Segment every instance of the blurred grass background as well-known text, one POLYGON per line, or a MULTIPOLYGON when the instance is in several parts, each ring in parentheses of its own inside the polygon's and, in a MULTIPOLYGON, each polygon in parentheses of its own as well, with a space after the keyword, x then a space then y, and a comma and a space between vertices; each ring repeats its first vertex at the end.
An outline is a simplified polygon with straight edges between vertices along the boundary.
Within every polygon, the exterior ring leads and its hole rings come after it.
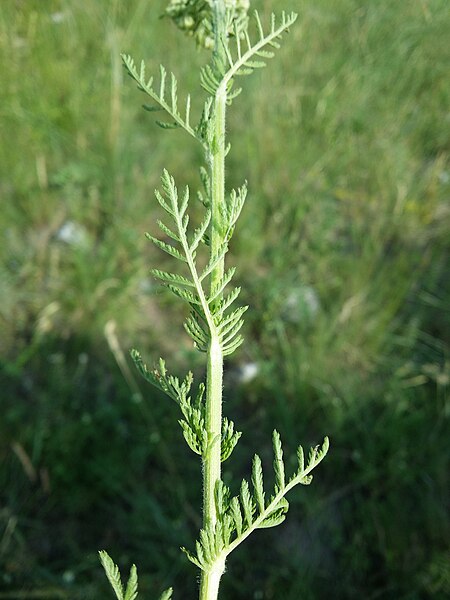
MULTIPOLYGON (((255 450, 270 464, 270 433, 275 423, 291 452, 299 441, 308 446, 329 433, 333 448, 311 487, 292 493, 290 517, 281 528, 260 532, 231 558, 223 586, 223 599, 418 599, 450 597, 450 529, 448 517, 449 398, 449 251, 450 17, 447 0, 293 0, 261 0, 251 3, 264 14, 290 7, 301 15, 274 63, 244 82, 245 91, 230 110, 229 133, 233 147, 228 166, 229 186, 249 180, 250 197, 234 239, 230 263, 235 264, 249 310, 245 329, 246 345, 227 365, 226 411, 245 434, 231 461, 224 466, 226 479, 246 475, 255 450)), ((195 598, 196 575, 178 548, 191 545, 200 523, 200 474, 198 462, 182 442, 175 407, 136 377, 126 357, 130 346, 138 347, 150 363, 162 354, 179 374, 193 366, 200 377, 203 365, 182 333, 180 309, 150 280, 149 269, 163 260, 142 235, 153 228, 157 214, 153 193, 163 166, 196 189, 201 153, 181 132, 161 132, 139 105, 142 99, 121 68, 119 53, 124 50, 147 60, 149 73, 162 62, 179 76, 180 90, 198 91, 198 68, 208 59, 169 23, 158 19, 166 4, 159 0, 96 0, 3 0, 0 4, 0 191, 2 200, 0 261, 1 385, 0 456, 0 598, 110 598, 95 551, 105 547, 123 567, 138 563, 143 597, 151 598, 173 583, 176 598, 195 598)))

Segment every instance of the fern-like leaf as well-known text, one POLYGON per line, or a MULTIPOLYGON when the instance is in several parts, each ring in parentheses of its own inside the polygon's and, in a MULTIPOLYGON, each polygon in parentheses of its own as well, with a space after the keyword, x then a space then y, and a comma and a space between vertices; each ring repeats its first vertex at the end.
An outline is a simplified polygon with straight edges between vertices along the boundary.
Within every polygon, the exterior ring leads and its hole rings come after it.
POLYGON ((200 275, 199 279, 202 281, 206 278, 222 259, 225 255, 227 253, 228 247, 226 242, 223 242, 219 248, 216 254, 212 256, 208 263, 200 275))
POLYGON ((193 340, 197 348, 202 352, 206 352, 209 344, 210 338, 209 332, 205 330, 196 313, 193 311, 186 321, 184 325, 186 331, 190 336, 193 340))
POLYGON ((186 289, 181 288, 171 284, 168 284, 168 287, 175 295, 184 300, 191 305, 198 304, 196 305, 201 305, 201 301, 196 295, 196 294, 186 289))
MULTIPOLYGON (((187 302, 193 308, 193 313, 186 322, 185 329, 192 338, 197 347, 202 351, 206 350, 208 342, 216 331, 216 326, 207 296, 202 286, 202 281, 211 271, 226 252, 226 244, 221 249, 209 262, 200 276, 197 270, 196 259, 196 249, 206 234, 211 218, 211 211, 207 209, 205 216, 199 227, 195 229, 193 237, 189 242, 188 228, 189 218, 187 211, 189 200, 189 190, 187 185, 180 195, 172 176, 164 169, 161 179, 162 193, 155 191, 159 203, 170 217, 174 226, 169 227, 165 224, 159 221, 160 228, 166 236, 172 239, 174 243, 170 244, 149 234, 145 234, 155 245, 166 253, 188 266, 190 274, 190 279, 180 274, 155 269, 152 271, 155 277, 164 283, 170 291, 187 302)), ((203 174, 205 188, 209 186, 209 178, 203 174)))
POLYGON ((177 377, 168 374, 166 368, 164 359, 160 359, 159 364, 159 369, 149 370, 147 366, 143 361, 139 352, 133 349, 131 352, 132 359, 141 375, 150 383, 165 393, 176 402, 180 404, 188 397, 193 381, 193 376, 190 371, 181 383, 177 377))
POLYGON ((222 296, 223 292, 225 288, 230 282, 234 275, 236 270, 234 266, 225 273, 220 281, 216 284, 208 298, 208 303, 210 304, 215 301, 218 296, 222 296))
POLYGON ((283 453, 281 441, 279 433, 275 430, 273 434, 274 462, 273 463, 276 480, 276 489, 280 490, 285 487, 285 472, 283 458, 283 453))
POLYGON ((190 371, 181 382, 177 377, 168 374, 164 360, 160 358, 159 365, 159 369, 149 370, 138 351, 132 350, 131 355, 134 362, 139 371, 144 378, 153 385, 165 393, 179 405, 183 418, 178 421, 182 429, 184 438, 188 445, 195 453, 205 457, 209 449, 210 443, 205 427, 205 420, 203 399, 205 388, 203 382, 199 385, 195 400, 192 400, 190 393, 193 381, 193 376, 190 371))
POLYGON ((237 298, 239 296, 241 289, 240 287, 236 287, 228 294, 221 300, 219 309, 217 310, 222 314, 223 314, 237 298))
POLYGON ((289 508, 289 504, 287 500, 283 497, 278 503, 272 512, 268 513, 266 517, 259 522, 258 528, 269 528, 274 527, 281 524, 285 520, 287 512, 289 508))
POLYGON ((247 527, 250 527, 253 521, 253 515, 255 508, 255 503, 251 495, 248 483, 246 480, 242 480, 240 492, 240 500, 242 508, 244 520, 247 527))
POLYGON ((248 32, 244 33, 247 49, 242 53, 241 42, 239 37, 235 35, 237 57, 233 59, 230 52, 227 53, 230 68, 224 78, 225 81, 229 80, 236 75, 246 75, 251 73, 256 69, 266 66, 265 61, 257 60, 257 57, 267 59, 272 58, 273 52, 267 50, 267 46, 279 48, 278 40, 281 36, 297 20, 297 14, 293 13, 287 14, 283 11, 278 22, 274 14, 271 15, 271 24, 269 32, 265 32, 258 13, 256 10, 254 16, 258 33, 258 40, 253 43, 250 39, 248 32))
POLYGON ((272 58, 273 52, 267 48, 280 48, 278 40, 297 19, 297 14, 283 12, 278 20, 274 14, 271 15, 271 23, 269 31, 264 31, 258 12, 255 11, 254 16, 257 32, 257 37, 256 41, 251 41, 247 28, 242 33, 236 30, 233 39, 235 43, 234 54, 228 48, 224 48, 228 64, 228 69, 222 73, 223 69, 215 62, 203 68, 201 72, 201 84, 206 91, 213 96, 221 89, 226 92, 229 104, 240 93, 240 89, 232 89, 235 76, 249 75, 256 69, 263 68, 266 64, 265 60, 272 58), (243 35, 246 48, 242 47, 241 35, 243 35))
POLYGON ((104 569, 109 582, 115 593, 117 600, 124 600, 124 594, 123 587, 119 570, 117 566, 105 550, 99 552, 100 560, 104 569))
POLYGON ((263 482, 263 476, 261 460, 259 456, 255 455, 253 460, 252 475, 252 482, 254 490, 254 496, 259 512, 263 512, 265 507, 265 496, 263 482))
POLYGON ((176 259, 186 263, 187 261, 186 257, 176 248, 170 244, 167 243, 154 237, 150 233, 145 233, 146 237, 151 241, 159 248, 176 259))
POLYGON ((247 196, 247 185, 246 181, 237 191, 233 189, 230 194, 229 201, 224 205, 225 217, 227 224, 227 240, 229 241, 233 232, 235 224, 241 212, 247 196))
POLYGON ((156 278, 166 284, 178 285, 179 286, 193 287, 194 285, 190 280, 183 276, 178 274, 166 272, 167 271, 162 271, 158 269, 151 269, 151 274, 156 278))
MULTIPOLYGON (((197 270, 196 259, 196 249, 205 235, 211 219, 211 212, 207 208, 206 215, 190 241, 188 235, 188 216, 186 212, 189 199, 189 190, 187 186, 180 197, 173 178, 165 169, 161 178, 163 194, 156 192, 158 202, 171 218, 176 226, 172 229, 159 221, 160 229, 176 244, 170 244, 149 234, 145 234, 156 246, 171 256, 188 266, 191 278, 187 278, 183 275, 157 269, 152 270, 155 277, 164 283, 170 291, 188 303, 193 310, 185 323, 185 329, 193 340, 196 347, 201 351, 206 352, 210 342, 213 338, 217 339, 225 357, 235 351, 243 341, 242 335, 237 335, 243 324, 242 315, 248 307, 241 307, 226 315, 226 311, 238 296, 240 289, 236 288, 223 298, 226 286, 230 283, 235 272, 234 268, 227 270, 220 281, 216 283, 208 297, 203 288, 203 282, 211 273, 227 252, 227 240, 222 243, 215 254, 210 259, 200 274, 197 270)), ((239 191, 231 193, 227 219, 229 228, 232 227, 245 198, 246 190, 245 184, 239 191)), ((144 376, 156 385, 154 374, 143 371, 144 376)), ((203 177, 205 189, 208 190, 210 185, 209 178, 204 172, 203 177)), ((225 454, 231 451, 234 446, 228 445, 225 454)), ((138 369, 143 366, 137 361, 138 369)))
POLYGON ((242 326, 243 324, 242 316, 248 308, 248 306, 240 307, 224 318, 220 322, 218 326, 219 338, 224 345, 225 345, 235 336, 242 326))
POLYGON ((190 251, 193 253, 197 248, 199 244, 203 239, 209 225, 211 218, 211 211, 208 209, 202 222, 200 226, 195 230, 193 238, 190 244, 190 251))
POLYGON ((157 103, 158 107, 145 105, 146 110, 153 111, 159 107, 165 111, 174 121, 169 123, 157 120, 157 124, 164 128, 169 129, 181 127, 193 137, 201 142, 202 140, 190 124, 190 114, 191 100, 189 95, 187 96, 184 111, 184 115, 182 115, 178 107, 178 86, 176 77, 171 72, 169 86, 166 85, 167 77, 167 73, 164 67, 160 65, 160 75, 159 92, 153 87, 154 77, 146 78, 144 61, 142 61, 139 71, 131 55, 121 54, 123 63, 128 73, 138 84, 138 88, 152 98, 153 101, 157 103), (168 86, 170 89, 169 94, 166 93, 168 86))
POLYGON ((212 141, 214 134, 212 126, 213 99, 211 95, 205 102, 200 120, 198 125, 195 130, 196 134, 203 144, 205 148, 210 148, 212 145, 212 141))
POLYGON ((231 341, 222 345, 222 351, 224 356, 228 356, 235 352, 240 345, 242 345, 242 344, 244 340, 243 336, 239 335, 235 337, 231 341))
POLYGON ((136 600, 138 593, 138 585, 137 570, 135 565, 132 565, 125 593, 124 600, 136 600))
MULTIPOLYGON (((211 271, 226 251, 226 247, 221 248, 219 256, 213 257, 200 276, 197 270, 195 250, 205 234, 211 218, 210 211, 208 210, 200 226, 195 230, 193 238, 189 243, 187 230, 189 219, 186 213, 189 200, 189 190, 186 186, 180 198, 174 180, 165 169, 161 179, 165 199, 160 193, 158 198, 159 202, 172 217, 174 221, 176 230, 175 234, 178 239, 181 250, 172 245, 152 237, 148 236, 157 246, 167 253, 188 264, 193 290, 188 289, 184 286, 180 287, 170 282, 166 283, 171 291, 188 302, 193 308, 197 306, 196 310, 207 325, 209 332, 208 338, 215 332, 216 327, 207 298, 202 286, 202 281, 211 271)), ((192 321, 188 320, 186 326, 191 336, 196 326, 192 321)), ((195 343, 200 341, 194 338, 195 343)))
POLYGON ((173 240, 179 243, 181 241, 180 240, 179 236, 168 227, 160 220, 158 220, 157 223, 160 228, 164 234, 171 238, 173 240))
POLYGON ((210 208, 211 190, 211 179, 209 174, 205 167, 201 165, 200 170, 200 178, 204 189, 205 197, 201 196, 202 202, 206 208, 210 208))
POLYGON ((328 437, 324 439, 323 445, 311 449, 306 466, 299 463, 299 468, 286 484, 281 440, 278 432, 274 431, 273 438, 275 476, 276 480, 273 493, 267 501, 264 490, 263 474, 261 461, 258 455, 254 456, 251 476, 253 494, 247 481, 243 479, 239 495, 229 499, 229 489, 221 482, 216 483, 216 502, 218 510, 218 520, 215 527, 209 525, 207 529, 201 530, 199 538, 196 543, 196 555, 188 554, 189 559, 202 569, 207 570, 214 561, 222 561, 256 529, 272 527, 283 522, 289 507, 289 503, 285 497, 290 490, 298 484, 302 484, 311 477, 310 472, 324 459, 329 447, 328 437))
POLYGON ((203 400, 205 389, 203 382, 199 386, 196 398, 194 402, 186 395, 180 405, 184 418, 178 422, 182 428, 184 437, 190 448, 198 455, 205 456, 208 450, 208 436, 205 427, 205 418, 203 400))
POLYGON ((223 516, 228 508, 230 500, 230 488, 221 480, 216 481, 215 494, 215 502, 216 506, 217 514, 223 516))
POLYGON ((212 95, 214 95, 219 87, 220 86, 221 78, 220 76, 211 65, 206 65, 201 69, 200 76, 200 82, 202 86, 206 91, 212 95))
POLYGON ((223 462, 229 458, 240 438, 242 433, 234 430, 234 423, 226 418, 224 418, 222 424, 221 454, 221 461, 223 462))

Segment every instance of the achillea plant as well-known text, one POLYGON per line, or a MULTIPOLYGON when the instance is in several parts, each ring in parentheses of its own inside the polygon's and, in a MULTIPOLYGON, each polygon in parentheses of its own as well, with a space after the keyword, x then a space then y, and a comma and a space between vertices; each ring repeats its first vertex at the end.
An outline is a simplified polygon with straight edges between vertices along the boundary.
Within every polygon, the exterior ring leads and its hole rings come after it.
MULTIPOLYGON (((160 66, 159 80, 146 76, 144 62, 138 68, 131 56, 123 55, 124 67, 150 100, 147 111, 164 111, 166 119, 156 121, 164 129, 183 129, 203 147, 206 165, 199 167, 202 190, 197 195, 204 208, 204 216, 200 225, 192 230, 189 226, 190 189, 179 189, 169 172, 164 170, 161 180, 161 191, 156 191, 156 198, 167 215, 165 222, 158 222, 165 240, 146 235, 158 248, 173 258, 177 268, 169 272, 153 268, 153 275, 191 308, 184 327, 197 349, 206 355, 206 381, 195 386, 191 371, 181 380, 167 372, 165 360, 160 360, 158 368, 149 370, 136 350, 132 351, 133 360, 144 378, 164 392, 177 403, 181 412, 180 424, 187 444, 202 459, 203 487, 203 525, 193 550, 183 549, 189 560, 201 570, 199 600, 214 600, 218 598, 219 586, 228 556, 256 529, 276 526, 283 522, 288 510, 287 493, 298 484, 308 485, 312 478, 311 473, 328 452, 328 437, 321 446, 311 448, 306 458, 300 445, 297 451, 298 466, 295 472, 286 477, 280 436, 276 430, 273 434, 275 484, 269 495, 264 490, 262 465, 258 455, 254 456, 250 482, 243 480, 236 496, 221 479, 221 463, 229 458, 241 435, 230 420, 222 415, 223 360, 241 345, 243 339, 240 333, 246 306, 234 307, 241 289, 232 285, 235 267, 225 268, 225 259, 236 224, 247 196, 246 182, 239 189, 225 190, 225 161, 230 148, 227 144, 225 124, 227 110, 242 91, 235 83, 242 77, 265 65, 279 47, 281 37, 295 22, 297 14, 283 12, 279 17, 272 15, 268 26, 264 26, 257 12, 248 19, 249 0, 171 0, 166 12, 180 28, 192 35, 198 45, 212 49, 211 61, 200 71, 200 82, 207 95, 199 121, 193 124, 190 112, 190 95, 179 103, 176 77, 160 66), (207 254, 197 262, 197 253, 207 254)), ((122 585, 118 569, 104 550, 99 555, 118 600, 134 600, 137 596, 137 573, 133 565, 126 588, 122 585)), ((160 600, 167 600, 173 596, 171 588, 164 592, 160 600)))

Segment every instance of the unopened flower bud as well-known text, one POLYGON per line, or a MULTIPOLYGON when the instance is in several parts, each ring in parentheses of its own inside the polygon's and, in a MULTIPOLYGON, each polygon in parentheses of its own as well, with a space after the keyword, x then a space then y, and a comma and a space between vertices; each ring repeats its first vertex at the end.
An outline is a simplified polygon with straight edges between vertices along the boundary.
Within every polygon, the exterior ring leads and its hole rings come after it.
MULTIPOLYGON (((179 28, 189 35, 194 37, 198 46, 203 48, 210 49, 214 47, 213 25, 213 0, 170 0, 166 10, 166 15, 170 17, 179 28)), ((232 16, 230 23, 229 35, 235 34, 235 24, 237 24, 239 34, 245 28, 247 21, 247 12, 250 6, 250 0, 225 0, 225 8, 232 16)))

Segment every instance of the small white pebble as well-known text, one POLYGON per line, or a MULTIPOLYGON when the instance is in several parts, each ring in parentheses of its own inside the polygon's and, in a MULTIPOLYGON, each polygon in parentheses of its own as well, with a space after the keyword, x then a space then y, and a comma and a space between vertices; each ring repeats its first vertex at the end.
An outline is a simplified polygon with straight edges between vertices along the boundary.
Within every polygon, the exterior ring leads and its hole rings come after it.
POLYGON ((239 382, 244 383, 248 383, 254 379, 258 375, 259 371, 259 367, 257 363, 251 362, 242 364, 239 368, 239 373, 238 378, 239 382))
POLYGON ((72 221, 68 221, 64 223, 58 231, 56 236, 58 240, 73 246, 81 246, 85 244, 87 240, 87 235, 86 231, 84 227, 72 221))
POLYGON ((55 24, 59 24, 65 21, 67 17, 66 13, 62 11, 58 11, 51 14, 50 17, 51 21, 55 24))

